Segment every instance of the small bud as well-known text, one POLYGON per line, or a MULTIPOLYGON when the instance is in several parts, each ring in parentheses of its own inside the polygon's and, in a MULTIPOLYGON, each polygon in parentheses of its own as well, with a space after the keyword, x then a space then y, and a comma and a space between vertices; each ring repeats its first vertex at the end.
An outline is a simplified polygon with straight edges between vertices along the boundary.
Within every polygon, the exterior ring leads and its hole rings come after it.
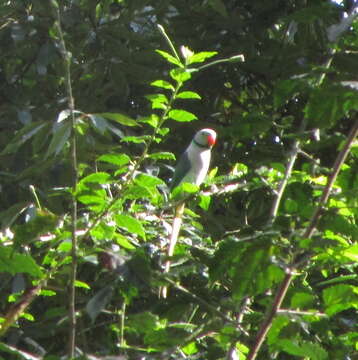
POLYGON ((189 48, 185 46, 181 46, 180 51, 181 49, 181 53, 184 59, 186 60, 193 56, 194 54, 194 52, 189 49, 189 48))

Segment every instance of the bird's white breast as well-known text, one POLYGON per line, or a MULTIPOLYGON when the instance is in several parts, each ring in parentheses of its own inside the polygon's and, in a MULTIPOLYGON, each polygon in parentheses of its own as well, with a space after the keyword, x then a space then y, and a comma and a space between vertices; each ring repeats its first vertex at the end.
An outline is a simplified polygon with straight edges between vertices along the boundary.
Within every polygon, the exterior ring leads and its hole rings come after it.
POLYGON ((204 180, 208 171, 210 163, 211 153, 211 149, 203 148, 199 147, 192 142, 189 147, 187 152, 189 160, 191 164, 191 167, 187 174, 182 181, 193 183, 199 186, 204 180))

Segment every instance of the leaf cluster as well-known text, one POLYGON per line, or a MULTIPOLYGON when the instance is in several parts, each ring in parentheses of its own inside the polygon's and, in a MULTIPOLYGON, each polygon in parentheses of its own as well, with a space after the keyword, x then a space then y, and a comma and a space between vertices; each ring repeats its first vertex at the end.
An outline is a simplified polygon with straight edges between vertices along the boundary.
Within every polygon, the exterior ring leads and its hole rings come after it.
POLYGON ((353 358, 357 349, 356 313, 358 305, 357 264, 358 175, 356 139, 321 211, 312 236, 304 236, 333 172, 335 162, 357 118, 358 98, 356 73, 357 23, 355 19, 340 33, 338 24, 351 11, 350 2, 250 1, 210 1, 201 3, 176 1, 104 1, 58 1, 71 72, 75 111, 69 110, 63 59, 53 13, 47 1, 6 2, 0 5, 1 81, 0 89, 1 223, 0 241, 1 327, 0 358, 59 360, 66 352, 69 325, 68 304, 68 282, 73 263, 73 200, 78 204, 76 230, 78 236, 76 290, 76 359, 103 359, 116 358, 216 359, 247 358, 283 280, 290 271, 296 272, 284 300, 272 322, 258 357, 270 359, 302 358, 315 360, 353 358), (184 150, 197 128, 214 127, 220 136, 213 152, 212 169, 201 192, 189 188, 181 233, 168 276, 162 273, 175 204, 169 199, 168 186, 176 157, 184 150), (78 179, 75 185, 71 156, 73 137, 77 141, 78 179), (161 286, 170 286, 168 299, 161 299, 158 295, 161 286), (292 268, 303 257, 305 267, 292 268))

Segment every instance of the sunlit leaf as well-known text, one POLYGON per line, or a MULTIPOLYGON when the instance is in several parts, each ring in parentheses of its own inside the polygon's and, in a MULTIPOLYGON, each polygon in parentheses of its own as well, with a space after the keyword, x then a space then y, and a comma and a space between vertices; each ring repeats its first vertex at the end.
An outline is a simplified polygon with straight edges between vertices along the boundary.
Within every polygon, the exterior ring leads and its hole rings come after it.
POLYGON ((156 160, 174 160, 176 159, 174 154, 169 152, 159 152, 157 153, 152 153, 147 156, 150 158, 156 160))
POLYGON ((201 97, 198 93, 190 91, 184 91, 176 95, 177 98, 186 99, 201 99, 201 97))
POLYGON ((151 138, 148 136, 125 136, 127 137, 123 137, 122 140, 124 142, 128 142, 138 144, 144 143, 151 138))
POLYGON ((174 89, 173 85, 168 82, 164 80, 157 80, 153 82, 152 81, 151 85, 154 86, 170 90, 174 91, 174 89))
POLYGON ((202 209, 207 211, 209 208, 211 201, 211 197, 206 195, 202 195, 202 193, 199 198, 199 205, 202 209))
POLYGON ((167 97, 163 94, 153 94, 149 95, 146 95, 146 97, 152 104, 152 109, 165 109, 168 103, 169 102, 167 97))
POLYGON ((187 71, 185 69, 177 68, 170 71, 170 77, 179 83, 183 83, 190 79, 191 78, 191 74, 187 71))
POLYGON ((189 122, 195 120, 197 120, 197 116, 192 113, 185 110, 181 110, 176 109, 169 111, 169 112, 168 116, 172 119, 179 122, 189 122))
POLYGON ((78 280, 76 280, 74 286, 75 284, 75 287, 79 288, 83 288, 89 290, 90 288, 90 286, 86 283, 82 281, 78 280))
POLYGON ((88 183, 103 184, 107 184, 111 182, 111 175, 107 173, 103 172, 95 172, 97 173, 93 173, 81 179, 81 183, 88 183))
POLYGON ((123 228, 129 232, 132 233, 136 234, 145 240, 146 236, 145 235, 145 231, 140 221, 129 215, 123 214, 117 214, 119 215, 115 215, 115 219, 116 223, 119 227, 123 228))
POLYGON ((348 248, 343 250, 342 253, 342 255, 351 260, 358 263, 358 245, 353 245, 348 248))
POLYGON ((136 249, 135 248, 135 247, 126 237, 121 234, 116 233, 114 237, 115 240, 118 245, 125 249, 132 250, 136 249))
POLYGON ((21 254, 15 251, 11 247, 0 246, 0 272, 6 272, 14 275, 18 273, 26 273, 36 278, 41 278, 43 274, 41 269, 30 255, 25 254, 21 254))
POLYGON ((166 52, 161 50, 154 50, 159 54, 165 59, 169 62, 180 67, 182 67, 184 66, 178 59, 166 52))
POLYGON ((322 347, 315 343, 312 343, 307 341, 303 341, 299 343, 290 339, 281 339, 277 341, 276 346, 284 351, 288 354, 307 358, 313 360, 324 360, 328 359, 328 355, 326 351, 322 347))
POLYGON ((195 54, 188 58, 188 64, 199 63, 204 62, 205 60, 214 56, 217 55, 217 52, 213 51, 214 52, 200 52, 195 54))
POLYGON ((101 155, 97 160, 98 161, 109 163, 120 167, 121 166, 128 164, 130 160, 130 158, 128 155, 124 154, 103 154, 105 155, 101 155))
POLYGON ((140 185, 146 187, 156 187, 156 186, 164 184, 164 182, 160 179, 156 177, 146 174, 142 174, 144 173, 140 174, 135 178, 135 182, 140 185))
POLYGON ((122 125, 131 127, 135 126, 139 126, 139 124, 133 119, 126 115, 119 113, 110 113, 106 112, 106 113, 93 114, 93 116, 97 116, 102 117, 106 119, 112 120, 121 124, 122 125))
POLYGON ((344 284, 332 286, 323 290, 323 298, 325 306, 325 312, 330 316, 347 309, 352 308, 358 309, 358 287, 350 285, 344 284))

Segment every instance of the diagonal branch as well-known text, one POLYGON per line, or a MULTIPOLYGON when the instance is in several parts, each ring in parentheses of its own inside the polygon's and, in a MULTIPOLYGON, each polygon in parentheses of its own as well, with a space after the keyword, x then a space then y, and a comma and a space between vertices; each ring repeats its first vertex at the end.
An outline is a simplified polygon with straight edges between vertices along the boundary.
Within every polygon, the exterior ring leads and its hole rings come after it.
MULTIPOLYGON (((316 227, 325 205, 329 198, 334 183, 343 165, 358 134, 358 118, 351 129, 345 144, 335 160, 332 172, 325 187, 315 211, 311 218, 310 222, 303 236, 307 238, 311 237, 316 227)), ((254 343, 247 357, 247 360, 254 360, 256 357, 261 347, 272 324, 273 320, 280 308, 294 275, 294 267, 298 267, 295 261, 291 267, 291 271, 286 274, 278 289, 272 305, 258 332, 254 343)), ((307 255, 304 260, 299 263, 302 267, 309 260, 311 256, 307 255)))

